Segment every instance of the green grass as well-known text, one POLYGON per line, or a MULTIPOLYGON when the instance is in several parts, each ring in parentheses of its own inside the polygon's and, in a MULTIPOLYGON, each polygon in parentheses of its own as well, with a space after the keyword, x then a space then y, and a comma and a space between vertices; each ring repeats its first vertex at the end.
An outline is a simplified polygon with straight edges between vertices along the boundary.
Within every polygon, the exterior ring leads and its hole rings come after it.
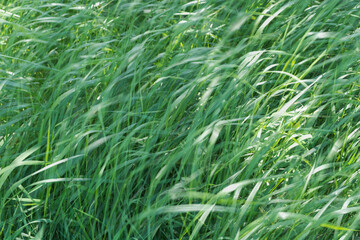
POLYGON ((49 0, 1 0, 0 16, 0 239, 294 239, 360 239, 360 3, 355 0, 281 0, 277 1, 267 0, 119 0, 98 2, 90 0, 59 1, 49 0))

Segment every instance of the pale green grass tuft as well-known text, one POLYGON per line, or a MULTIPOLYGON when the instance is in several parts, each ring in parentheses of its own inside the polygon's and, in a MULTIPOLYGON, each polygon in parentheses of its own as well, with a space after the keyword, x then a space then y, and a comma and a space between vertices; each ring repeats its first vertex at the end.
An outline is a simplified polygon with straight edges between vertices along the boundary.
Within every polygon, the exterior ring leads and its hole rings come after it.
POLYGON ((360 239, 360 27, 360 3, 354 0, 279 0, 197 0, 193 1, 149 0, 91 1, 11 0, 0 3, 0 239, 248 239, 360 239))

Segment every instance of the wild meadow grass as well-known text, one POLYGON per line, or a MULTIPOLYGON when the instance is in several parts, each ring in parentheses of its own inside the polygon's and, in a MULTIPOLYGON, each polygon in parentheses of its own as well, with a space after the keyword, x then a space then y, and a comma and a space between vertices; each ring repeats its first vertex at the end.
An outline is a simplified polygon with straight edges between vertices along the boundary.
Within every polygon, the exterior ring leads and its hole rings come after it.
POLYGON ((0 7, 0 239, 256 239, 360 239, 360 231, 360 2, 355 0, 193 0, 117 0, 100 2, 91 0, 58 1, 52 0, 2 0, 0 7))

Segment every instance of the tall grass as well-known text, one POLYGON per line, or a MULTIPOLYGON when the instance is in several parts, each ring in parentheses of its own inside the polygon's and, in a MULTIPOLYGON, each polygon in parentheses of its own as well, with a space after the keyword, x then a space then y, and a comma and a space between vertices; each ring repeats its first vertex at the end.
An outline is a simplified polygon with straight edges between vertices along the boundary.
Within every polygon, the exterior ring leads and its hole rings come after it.
POLYGON ((0 11, 0 234, 1 239, 340 239, 360 239, 360 124, 360 27, 360 3, 354 0, 278 0, 194 0, 130 0, 106 1, 2 0, 0 11))

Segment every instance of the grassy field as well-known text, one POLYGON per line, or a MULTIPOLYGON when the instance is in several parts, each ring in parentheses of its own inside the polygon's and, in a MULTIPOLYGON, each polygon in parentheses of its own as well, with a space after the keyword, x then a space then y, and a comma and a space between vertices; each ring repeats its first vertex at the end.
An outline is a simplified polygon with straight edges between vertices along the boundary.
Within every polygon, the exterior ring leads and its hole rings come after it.
POLYGON ((1 0, 0 8, 0 239, 193 239, 342 239, 360 239, 360 2, 355 0, 117 0, 100 2, 89 0, 1 0))

